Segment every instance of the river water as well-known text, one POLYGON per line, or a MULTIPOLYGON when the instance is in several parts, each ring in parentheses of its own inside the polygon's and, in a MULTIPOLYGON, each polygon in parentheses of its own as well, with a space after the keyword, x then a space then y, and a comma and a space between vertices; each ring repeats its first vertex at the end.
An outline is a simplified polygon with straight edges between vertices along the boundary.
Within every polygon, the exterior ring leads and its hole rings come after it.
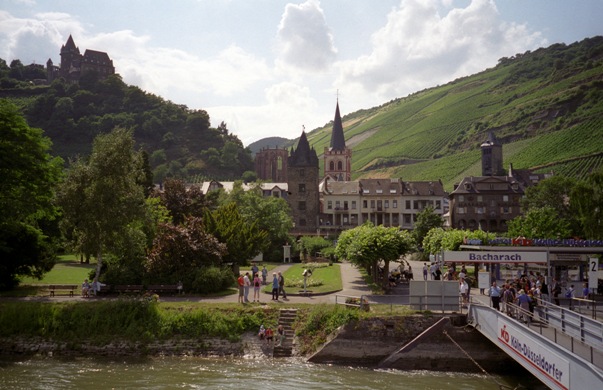
POLYGON ((472 374, 419 371, 375 370, 359 368, 312 364, 296 358, 284 359, 218 358, 183 357, 158 357, 138 359, 30 357, 22 359, 0 358, 0 389, 179 389, 281 389, 294 390, 317 389, 373 389, 377 390, 408 389, 458 389, 476 390, 501 389, 500 384, 514 388, 519 384, 524 388, 544 388, 532 377, 517 378, 472 374))

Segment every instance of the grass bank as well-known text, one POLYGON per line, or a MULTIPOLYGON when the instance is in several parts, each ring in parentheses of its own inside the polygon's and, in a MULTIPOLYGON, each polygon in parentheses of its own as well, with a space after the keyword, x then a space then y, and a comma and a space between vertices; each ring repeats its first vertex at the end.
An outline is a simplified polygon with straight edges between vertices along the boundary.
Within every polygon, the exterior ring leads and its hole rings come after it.
MULTIPOLYGON (((237 342, 245 332, 257 331, 261 324, 275 328, 278 322, 279 308, 267 306, 243 306, 236 304, 209 304, 185 302, 151 302, 140 299, 121 299, 117 300, 89 302, 0 302, 0 338, 35 337, 48 340, 69 342, 71 346, 83 343, 102 345, 119 340, 123 340, 145 344, 157 340, 219 338, 237 342)), ((327 340, 328 335, 339 327, 351 321, 376 315, 351 308, 329 304, 298 304, 290 306, 299 310, 294 328, 300 341, 298 348, 302 354, 310 353, 327 340)), ((383 316, 388 314, 378 313, 383 316)))

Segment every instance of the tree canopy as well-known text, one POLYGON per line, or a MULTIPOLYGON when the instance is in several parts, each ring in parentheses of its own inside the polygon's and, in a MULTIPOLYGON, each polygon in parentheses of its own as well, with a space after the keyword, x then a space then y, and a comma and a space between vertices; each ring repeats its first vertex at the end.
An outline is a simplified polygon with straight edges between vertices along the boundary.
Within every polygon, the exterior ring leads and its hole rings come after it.
POLYGON ((62 160, 49 154, 50 142, 39 129, 30 128, 16 107, 4 99, 0 99, 0 211, 0 285, 0 290, 13 288, 18 282, 19 276, 29 276, 40 277, 53 266, 55 258, 51 239, 57 234, 48 229, 56 222, 57 210, 53 204, 54 190, 62 174, 62 160))
POLYGON ((129 226, 136 221, 143 219, 145 214, 144 189, 139 183, 144 175, 141 154, 133 150, 134 142, 131 131, 118 128, 110 133, 100 135, 95 138, 92 153, 88 159, 79 159, 70 165, 65 182, 59 192, 59 202, 63 210, 63 226, 75 247, 87 254, 94 254, 97 258, 96 280, 100 275, 102 264, 102 253, 114 250, 121 239, 128 236, 129 226))
MULTIPOLYGON (((372 275, 375 282, 379 282, 379 278, 378 265, 380 261, 384 261, 384 269, 388 270, 389 266, 389 262, 398 260, 404 255, 411 252, 414 246, 414 241, 409 232, 393 227, 375 226, 370 223, 366 223, 355 228, 342 232, 338 240, 335 252, 338 257, 344 259, 348 260, 357 266, 365 269, 372 275)), ((382 283, 387 283, 387 278, 383 277, 382 283)))

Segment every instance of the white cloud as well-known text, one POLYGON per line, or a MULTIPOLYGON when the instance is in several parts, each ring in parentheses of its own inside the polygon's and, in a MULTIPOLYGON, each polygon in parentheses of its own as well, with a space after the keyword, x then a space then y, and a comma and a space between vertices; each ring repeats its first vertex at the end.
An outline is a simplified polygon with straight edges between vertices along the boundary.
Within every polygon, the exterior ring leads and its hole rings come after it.
POLYGON ((233 107, 229 106, 222 106, 208 107, 207 109, 212 119, 212 125, 216 126, 222 121, 226 122, 230 131, 238 134, 242 141, 246 145, 261 138, 277 136, 288 138, 294 138, 300 136, 304 125, 308 131, 311 127, 307 120, 316 120, 315 115, 318 105, 317 101, 313 98, 310 89, 304 86, 290 82, 282 82, 267 87, 264 92, 265 102, 253 106, 249 105, 233 107))
POLYGON ((308 0, 301 4, 287 4, 278 28, 278 44, 280 52, 279 59, 286 64, 292 67, 308 71, 322 71, 328 68, 336 56, 337 50, 334 45, 332 34, 326 22, 324 14, 318 0, 308 0))
POLYGON ((383 102, 392 98, 404 96, 414 91, 446 82, 484 69, 495 64, 498 58, 531 49, 536 45, 546 43, 539 33, 530 32, 525 25, 504 23, 501 19, 493 0, 474 0, 465 8, 455 8, 440 16, 438 1, 402 0, 401 4, 388 15, 387 24, 372 35, 372 52, 353 60, 339 63, 340 74, 335 84, 339 86, 344 85, 359 94, 373 94, 376 101, 383 102))

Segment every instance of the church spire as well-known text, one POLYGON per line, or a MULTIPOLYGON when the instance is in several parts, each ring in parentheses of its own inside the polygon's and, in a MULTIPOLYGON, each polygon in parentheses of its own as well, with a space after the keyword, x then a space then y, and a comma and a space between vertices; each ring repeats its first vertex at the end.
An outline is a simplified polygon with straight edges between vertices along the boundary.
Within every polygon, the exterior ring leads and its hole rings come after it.
POLYGON ((335 116, 333 126, 329 150, 333 151, 336 150, 342 151, 346 149, 345 141, 342 123, 338 101, 337 99, 335 116))

